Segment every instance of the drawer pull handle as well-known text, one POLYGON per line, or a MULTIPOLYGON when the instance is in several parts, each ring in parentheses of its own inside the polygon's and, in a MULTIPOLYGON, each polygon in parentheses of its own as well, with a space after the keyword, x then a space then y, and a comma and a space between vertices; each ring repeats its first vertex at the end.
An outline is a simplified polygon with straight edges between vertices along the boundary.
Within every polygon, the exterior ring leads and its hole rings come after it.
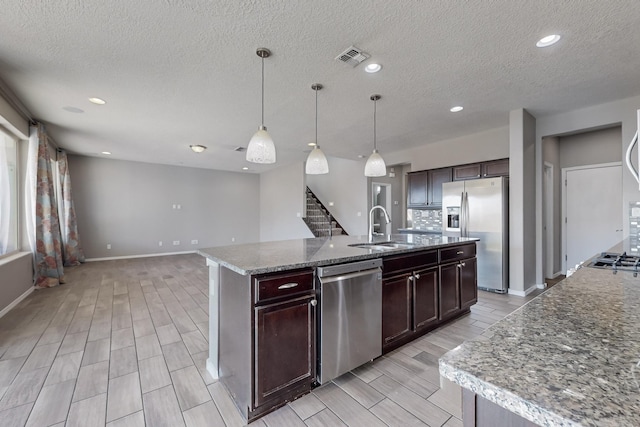
POLYGON ((459 268, 461 268, 465 266, 466 265, 463 261, 462 263, 460 263, 456 266, 459 268))
POLYGON ((464 254, 464 251, 460 250, 462 251, 457 251, 456 253, 457 255, 461 255, 464 254))
POLYGON ((286 284, 280 285, 278 288, 279 290, 290 289, 298 286, 298 283, 288 283, 286 284))

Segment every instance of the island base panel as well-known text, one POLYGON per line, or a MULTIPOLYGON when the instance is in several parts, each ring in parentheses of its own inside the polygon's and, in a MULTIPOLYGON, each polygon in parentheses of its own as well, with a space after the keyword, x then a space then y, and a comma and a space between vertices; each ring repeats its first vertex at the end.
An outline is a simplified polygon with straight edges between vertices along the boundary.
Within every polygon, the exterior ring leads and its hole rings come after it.
POLYGON ((467 389, 463 389, 462 403, 463 417, 463 427, 537 427, 538 425, 492 402, 479 396, 475 393, 467 389))

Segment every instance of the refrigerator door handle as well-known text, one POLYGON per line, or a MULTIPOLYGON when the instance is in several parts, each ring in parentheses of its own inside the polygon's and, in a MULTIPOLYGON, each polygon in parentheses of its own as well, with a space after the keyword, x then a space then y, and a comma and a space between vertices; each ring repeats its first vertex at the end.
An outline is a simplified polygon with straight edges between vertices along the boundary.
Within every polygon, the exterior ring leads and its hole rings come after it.
POLYGON ((462 209, 464 213, 464 219, 463 228, 461 236, 464 237, 468 237, 468 225, 469 219, 468 192, 465 191, 463 197, 463 207, 462 209))
POLYGON ((460 237, 464 237, 464 227, 466 219, 465 218, 465 211, 464 207, 465 199, 465 195, 464 190, 461 194, 460 205, 459 221, 460 233, 460 237))

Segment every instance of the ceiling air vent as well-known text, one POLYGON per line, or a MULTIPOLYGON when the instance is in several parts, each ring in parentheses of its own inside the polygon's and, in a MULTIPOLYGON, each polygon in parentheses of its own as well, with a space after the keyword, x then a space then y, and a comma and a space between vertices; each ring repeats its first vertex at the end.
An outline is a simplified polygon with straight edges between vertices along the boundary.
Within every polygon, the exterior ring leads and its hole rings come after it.
POLYGON ((238 152, 242 152, 246 151, 246 148, 241 146, 237 146, 239 147, 234 148, 234 151, 238 152))
POLYGON ((345 51, 335 58, 338 61, 340 61, 355 67, 370 57, 371 56, 364 52, 360 49, 352 45, 348 48, 345 51))

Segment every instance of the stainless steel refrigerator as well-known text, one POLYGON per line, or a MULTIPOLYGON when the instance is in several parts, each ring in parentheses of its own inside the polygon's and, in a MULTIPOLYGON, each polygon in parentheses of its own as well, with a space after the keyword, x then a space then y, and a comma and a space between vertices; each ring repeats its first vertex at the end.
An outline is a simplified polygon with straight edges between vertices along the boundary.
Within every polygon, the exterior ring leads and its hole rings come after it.
POLYGON ((443 183, 443 208, 442 212, 443 230, 443 235, 458 237, 476 237, 480 239, 477 245, 478 288, 501 293, 507 292, 509 275, 508 268, 508 178, 502 177, 443 183))

